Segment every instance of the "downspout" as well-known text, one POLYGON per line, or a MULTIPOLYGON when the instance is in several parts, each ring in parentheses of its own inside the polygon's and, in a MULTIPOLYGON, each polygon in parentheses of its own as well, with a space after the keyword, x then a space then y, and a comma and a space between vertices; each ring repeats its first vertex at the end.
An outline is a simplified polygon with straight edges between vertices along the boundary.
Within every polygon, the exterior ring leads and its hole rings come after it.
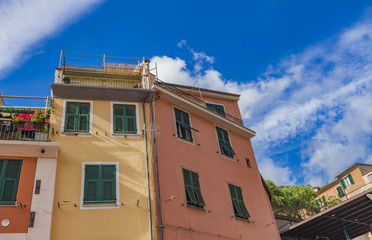
POLYGON ((152 240, 153 239, 152 224, 151 202, 150 180, 149 169, 149 167, 148 151, 147 136, 146 121, 145 110, 145 106, 144 102, 142 102, 143 116, 144 126, 144 130, 143 130, 145 142, 146 160, 146 170, 147 178, 148 196, 148 207, 149 219, 149 223, 150 239, 152 240))
MULTIPOLYGON (((158 223, 160 236, 160 240, 164 240, 163 231, 163 226, 161 210, 161 206, 160 189, 158 169, 158 165, 157 148, 155 134, 154 132, 153 137, 154 152, 155 158, 155 173, 157 189, 157 195, 156 193, 157 198, 158 216, 158 223)), ((155 129, 154 122, 155 121, 154 117, 152 101, 150 103, 151 119, 153 120, 151 121, 152 125, 152 129, 155 129)))

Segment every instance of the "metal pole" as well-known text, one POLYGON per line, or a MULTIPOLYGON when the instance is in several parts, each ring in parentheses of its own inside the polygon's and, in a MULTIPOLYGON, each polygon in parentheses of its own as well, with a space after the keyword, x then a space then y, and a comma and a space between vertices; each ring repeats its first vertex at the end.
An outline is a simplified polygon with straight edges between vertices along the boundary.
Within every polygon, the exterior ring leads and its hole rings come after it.
POLYGON ((343 221, 340 219, 341 226, 345 235, 346 240, 350 240, 350 238, 344 225, 343 221))
POLYGON ((149 222, 149 226, 150 238, 151 240, 153 239, 152 222, 152 216, 151 199, 150 180, 149 166, 148 151, 146 124, 146 120, 145 113, 146 115, 145 109, 145 105, 143 101, 142 104, 143 114, 144 128, 144 132, 143 130, 145 143, 146 159, 146 170, 147 178, 148 196, 148 204, 149 222))

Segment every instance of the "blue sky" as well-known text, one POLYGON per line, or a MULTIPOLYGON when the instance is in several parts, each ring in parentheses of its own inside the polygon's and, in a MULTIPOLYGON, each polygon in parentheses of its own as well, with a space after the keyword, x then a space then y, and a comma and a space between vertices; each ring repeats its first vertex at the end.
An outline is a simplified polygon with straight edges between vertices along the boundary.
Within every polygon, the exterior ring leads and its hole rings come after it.
MULTIPOLYGON (((372 2, 358 0, 350 1, 293 0, 229 1, 151 1, 79 0, 5 0, 0 2, 0 91, 2 95, 50 96, 50 84, 54 78, 54 70, 58 65, 60 51, 129 57, 145 57, 158 64, 159 77, 165 81, 193 85, 197 79, 199 86, 241 94, 240 106, 246 126, 258 133, 252 141, 259 167, 264 177, 272 179, 278 184, 307 184, 318 185, 334 180, 336 174, 356 162, 372 163, 372 2)), ((23 101, 6 99, 6 105, 21 105, 23 101)), ((45 103, 32 102, 41 106, 45 103)))

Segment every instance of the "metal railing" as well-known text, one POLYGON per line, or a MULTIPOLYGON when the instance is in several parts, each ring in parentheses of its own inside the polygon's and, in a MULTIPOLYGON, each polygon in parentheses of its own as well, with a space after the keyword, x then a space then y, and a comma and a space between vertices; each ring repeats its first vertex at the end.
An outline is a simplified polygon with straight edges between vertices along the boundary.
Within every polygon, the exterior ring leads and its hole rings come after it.
POLYGON ((184 98, 189 100, 201 106, 202 106, 212 112, 228 119, 240 125, 243 125, 243 121, 231 115, 226 113, 223 115, 222 115, 211 109, 207 108, 206 103, 203 101, 177 88, 158 79, 157 80, 157 84, 183 97, 184 98))
POLYGON ((4 120, 0 119, 0 140, 5 140, 26 141, 30 141, 47 142, 49 139, 49 134, 50 124, 48 123, 26 122, 28 121, 14 122, 9 119, 4 120))

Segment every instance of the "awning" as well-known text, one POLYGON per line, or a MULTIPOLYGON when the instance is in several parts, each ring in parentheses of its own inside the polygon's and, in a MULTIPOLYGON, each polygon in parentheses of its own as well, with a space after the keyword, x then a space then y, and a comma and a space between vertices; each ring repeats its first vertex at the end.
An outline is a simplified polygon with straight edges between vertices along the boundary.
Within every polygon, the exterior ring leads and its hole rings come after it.
POLYGON ((347 240, 347 234, 350 239, 357 237, 372 231, 372 188, 365 191, 333 207, 318 214, 310 218, 296 224, 285 230, 280 233, 283 239, 287 238, 304 240, 311 239, 347 240))

